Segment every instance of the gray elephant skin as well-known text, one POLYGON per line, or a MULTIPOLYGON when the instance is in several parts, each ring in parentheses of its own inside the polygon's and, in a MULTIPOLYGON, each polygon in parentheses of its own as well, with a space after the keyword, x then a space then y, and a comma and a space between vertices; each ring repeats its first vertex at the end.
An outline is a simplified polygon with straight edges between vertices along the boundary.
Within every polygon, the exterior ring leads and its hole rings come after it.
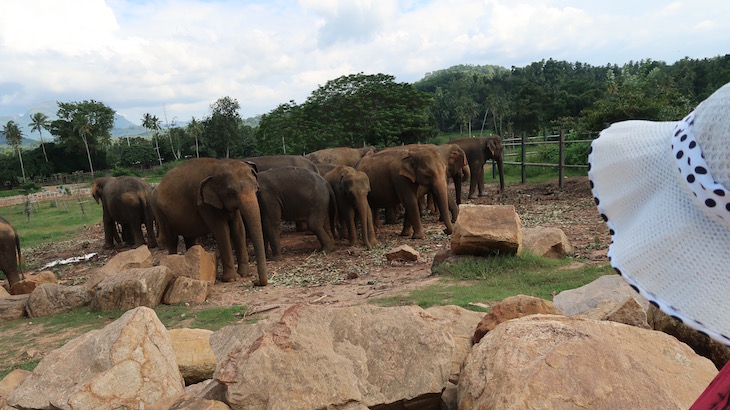
POLYGON ((139 178, 131 176, 122 176, 118 177, 102 177, 95 180, 92 187, 91 193, 97 204, 101 203, 103 208, 104 248, 112 248, 114 244, 114 238, 118 239, 116 224, 119 223, 122 227, 123 239, 136 247, 145 244, 142 228, 143 224, 147 232, 147 245, 151 248, 158 247, 154 231, 154 216, 151 203, 152 188, 147 182, 139 178))
POLYGON ((306 158, 310 160, 315 164, 322 164, 345 165, 355 167, 362 157, 374 153, 376 150, 374 146, 369 146, 361 148, 354 148, 344 147, 328 148, 316 151, 305 155, 306 158))
POLYGON ((268 283, 263 236, 257 196, 258 185, 256 168, 251 164, 233 159, 198 158, 189 160, 166 173, 153 193, 154 212, 159 226, 160 242, 168 248, 169 253, 173 254, 177 252, 178 236, 183 236, 187 247, 194 245, 196 238, 212 233, 217 244, 223 269, 223 281, 233 281, 249 274, 248 261, 248 253, 246 247, 246 232, 247 230, 253 243, 257 263, 258 281, 253 282, 261 287, 268 283), (234 249, 238 262, 238 270, 234 266, 233 253, 234 249))
MULTIPOLYGON (((401 203, 406 211, 401 236, 410 236, 414 239, 425 239, 425 232, 421 223, 417 197, 418 186, 423 186, 434 194, 435 201, 442 215, 448 215, 448 194, 445 171, 445 167, 437 150, 425 148, 416 150, 396 149, 388 149, 363 157, 359 163, 356 169, 367 174, 370 182, 371 190, 368 199, 375 219, 377 215, 377 210, 381 208, 394 208, 401 203)), ((445 225, 444 233, 451 234, 453 229, 450 218, 442 218, 445 225)))
POLYGON ((304 168, 315 172, 319 172, 315 165, 308 159, 303 156, 295 155, 271 155, 269 156, 260 156, 243 158, 242 161, 249 162, 255 164, 257 171, 262 172, 274 168, 288 167, 288 166, 304 168))
POLYGON ((504 192, 503 149, 501 138, 497 135, 492 135, 490 136, 459 139, 451 142, 462 148, 466 154, 471 176, 470 183, 469 198, 475 198, 475 192, 478 190, 479 197, 484 195, 484 166, 487 161, 493 159, 497 164, 499 173, 500 183, 499 192, 504 192))
POLYGON ((362 239, 366 248, 371 249, 377 242, 375 236, 372 213, 367 198, 370 191, 370 184, 367 174, 345 165, 338 165, 324 176, 334 191, 337 202, 340 232, 346 235, 350 246, 354 245, 357 240, 357 232, 355 220, 356 213, 359 218, 362 231, 362 239))
POLYGON ((21 280, 21 275, 19 272, 18 264, 22 262, 22 258, 19 237, 15 228, 4 218, 0 216, 0 268, 6 276, 10 289, 16 283, 21 280))
POLYGON ((321 249, 326 252, 331 252, 334 247, 334 241, 331 230, 336 214, 336 206, 334 193, 328 182, 318 172, 298 167, 282 167, 260 172, 258 178, 260 188, 259 193, 259 200, 265 245, 271 247, 271 260, 281 259, 280 226, 282 220, 306 223, 306 227, 316 235, 321 245, 321 249))

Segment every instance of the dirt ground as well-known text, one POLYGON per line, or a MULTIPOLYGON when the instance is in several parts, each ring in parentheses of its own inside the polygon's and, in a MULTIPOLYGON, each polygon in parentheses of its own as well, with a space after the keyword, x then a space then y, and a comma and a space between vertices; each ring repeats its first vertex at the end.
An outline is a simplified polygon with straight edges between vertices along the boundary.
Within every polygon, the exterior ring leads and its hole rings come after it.
MULTIPOLYGON (((217 282, 212 288, 206 304, 214 306, 248 305, 251 312, 265 311, 301 302, 334 306, 342 306, 362 303, 370 298, 406 294, 409 290, 430 284, 439 279, 430 275, 433 256, 438 250, 449 247, 449 237, 442 232, 443 226, 432 214, 423 218, 427 237, 421 241, 399 236, 401 225, 384 225, 377 233, 379 244, 370 251, 360 246, 349 247, 346 241, 338 241, 334 252, 326 255, 318 251, 319 243, 314 235, 296 231, 292 224, 286 224, 282 230, 283 260, 268 262, 270 286, 265 287, 253 287, 249 278, 233 283, 217 282), (417 262, 387 262, 384 253, 402 244, 408 244, 421 254, 417 262)), ((487 186, 487 195, 473 200, 464 199, 463 203, 514 205, 524 227, 540 226, 561 228, 573 244, 575 260, 580 263, 607 263, 606 253, 609 241, 608 229, 597 212, 586 177, 566 178, 562 191, 555 181, 543 183, 508 184, 502 194, 497 194, 495 183, 487 186)), ((82 283, 93 271, 119 252, 129 250, 127 246, 109 250, 103 249, 103 229, 100 223, 89 227, 77 236, 64 241, 24 251, 25 261, 37 271, 51 261, 97 253, 87 261, 57 266, 51 269, 60 276, 60 282, 69 285, 82 283)), ((153 255, 157 260, 165 251, 152 248, 153 255)), ((206 245, 207 249, 214 250, 215 244, 209 241, 206 245)), ((464 184, 464 195, 468 194, 468 185, 464 184)))

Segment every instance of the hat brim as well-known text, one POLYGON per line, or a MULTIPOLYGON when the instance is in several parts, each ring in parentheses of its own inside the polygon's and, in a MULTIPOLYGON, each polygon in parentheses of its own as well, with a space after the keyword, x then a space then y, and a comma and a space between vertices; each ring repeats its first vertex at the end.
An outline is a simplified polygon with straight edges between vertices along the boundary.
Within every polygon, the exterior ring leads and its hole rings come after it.
POLYGON ((608 253, 611 264, 639 293, 669 315, 725 344, 730 343, 730 267, 728 256, 730 240, 730 232, 701 210, 681 176, 673 156, 671 145, 675 122, 626 121, 612 125, 601 133, 591 146, 589 176, 598 209, 611 229, 612 241, 608 253))

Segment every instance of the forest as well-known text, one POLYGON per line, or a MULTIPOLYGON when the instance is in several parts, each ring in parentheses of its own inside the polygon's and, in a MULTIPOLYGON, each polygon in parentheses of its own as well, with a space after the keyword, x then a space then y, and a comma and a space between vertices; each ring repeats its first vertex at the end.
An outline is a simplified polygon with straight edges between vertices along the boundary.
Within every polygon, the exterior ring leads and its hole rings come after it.
POLYGON ((27 149, 20 146, 23 135, 11 121, 0 130, 12 148, 0 157, 0 179, 7 187, 61 173, 100 170, 147 169, 191 157, 237 157, 280 154, 303 154, 327 147, 373 145, 381 147, 403 144, 441 142, 455 135, 466 136, 496 134, 506 138, 525 133, 529 135, 549 135, 564 129, 568 139, 579 139, 587 134, 594 135, 613 122, 632 119, 659 120, 677 120, 730 79, 730 54, 706 59, 683 59, 671 64, 650 59, 618 65, 593 66, 578 62, 544 60, 522 67, 507 68, 487 65, 460 65, 429 73, 413 84, 396 82, 394 76, 387 74, 351 74, 331 80, 317 89, 303 102, 288 101, 262 116, 257 126, 248 125, 239 114, 240 106, 237 99, 225 96, 212 103, 208 115, 201 119, 192 118, 186 125, 162 127, 156 116, 147 113, 140 121, 149 132, 140 137, 110 138, 114 110, 100 101, 59 102, 58 120, 50 121, 34 114, 32 131, 40 133, 41 143, 37 148, 27 149))

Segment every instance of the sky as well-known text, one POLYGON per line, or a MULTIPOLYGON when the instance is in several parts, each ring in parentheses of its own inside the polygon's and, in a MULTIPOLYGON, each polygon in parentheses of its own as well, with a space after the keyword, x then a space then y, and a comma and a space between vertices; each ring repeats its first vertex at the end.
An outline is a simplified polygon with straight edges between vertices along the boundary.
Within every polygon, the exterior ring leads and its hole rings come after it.
POLYGON ((544 59, 586 63, 597 66, 649 59, 673 63, 683 58, 701 59, 730 54, 730 0, 657 1, 653 0, 311 0, 288 1, 184 0, 1 0, 0 5, 0 115, 22 114, 35 104, 50 101, 73 102, 93 99, 104 103, 137 125, 145 113, 181 122, 204 118, 216 100, 227 95, 239 101, 243 119, 267 113, 289 100, 301 105, 316 88, 341 76, 358 73, 394 75, 397 82, 414 83, 427 73, 460 64, 522 67, 544 59))

